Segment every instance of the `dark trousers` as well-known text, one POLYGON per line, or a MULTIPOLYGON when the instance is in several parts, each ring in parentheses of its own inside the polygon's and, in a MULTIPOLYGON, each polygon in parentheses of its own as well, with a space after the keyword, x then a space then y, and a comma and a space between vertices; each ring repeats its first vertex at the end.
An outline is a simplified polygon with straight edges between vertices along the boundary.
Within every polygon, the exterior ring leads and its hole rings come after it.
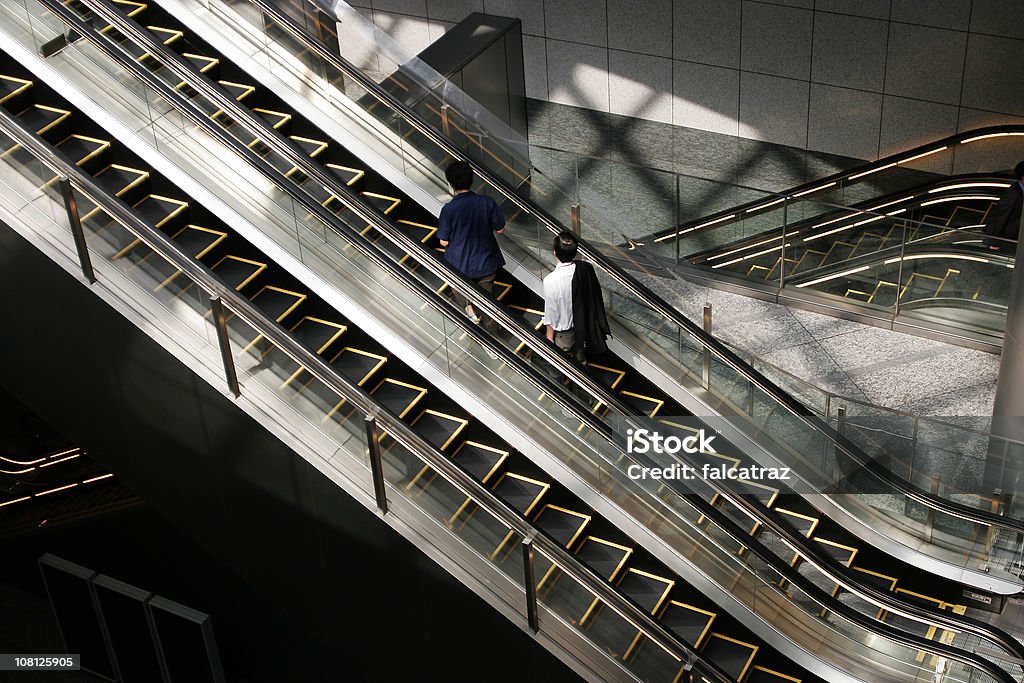
MULTIPOLYGON (((488 295, 492 295, 496 274, 497 273, 475 280, 476 284, 482 288, 488 295)), ((496 322, 487 317, 481 316, 483 319, 482 323, 485 329, 492 334, 497 331, 497 326, 496 322)), ((454 298, 457 304, 465 308, 471 308, 471 304, 468 299, 457 292, 453 291, 454 298)), ((476 314, 481 314, 473 309, 476 314)))

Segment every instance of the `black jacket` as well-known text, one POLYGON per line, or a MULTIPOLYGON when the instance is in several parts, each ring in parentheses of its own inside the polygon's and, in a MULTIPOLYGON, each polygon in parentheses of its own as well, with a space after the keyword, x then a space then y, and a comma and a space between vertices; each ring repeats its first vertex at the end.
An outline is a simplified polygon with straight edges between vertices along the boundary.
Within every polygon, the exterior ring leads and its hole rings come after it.
POLYGON ((1014 182, 1012 186, 1004 191, 996 205, 992 208, 986 223, 985 234, 995 237, 1014 240, 1018 239, 1022 210, 1024 203, 1024 193, 1019 182, 1014 182))
POLYGON ((572 283, 573 328, 575 335, 575 344, 574 351, 578 355, 581 350, 586 356, 596 356, 609 351, 605 340, 611 334, 606 314, 600 285, 592 264, 576 260, 572 283))

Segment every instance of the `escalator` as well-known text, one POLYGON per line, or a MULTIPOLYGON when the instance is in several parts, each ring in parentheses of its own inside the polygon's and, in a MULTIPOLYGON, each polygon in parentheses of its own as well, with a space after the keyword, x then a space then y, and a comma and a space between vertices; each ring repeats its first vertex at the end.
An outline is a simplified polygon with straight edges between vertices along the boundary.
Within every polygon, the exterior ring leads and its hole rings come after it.
POLYGON ((902 313, 908 322, 974 339, 997 348, 1001 340, 1016 243, 984 236, 982 231, 993 205, 1014 180, 996 168, 984 169, 985 165, 1013 156, 1016 142, 1024 136, 1018 127, 1006 126, 965 133, 796 188, 771 199, 748 202, 639 239, 644 254, 674 261, 676 248, 686 264, 679 273, 711 284, 716 280, 753 291, 821 304, 821 310, 843 310, 874 318, 894 319, 902 313), (989 154, 972 148, 999 144, 1008 147, 989 154), (948 150, 966 146, 956 157, 948 150), (927 162, 927 168, 908 169, 927 162))
MULTIPOLYGON (((819 680, 791 664, 635 544, 468 413, 295 280, 254 247, 18 65, 3 56, 0 104, 27 127, 48 142, 64 159, 78 167, 173 240, 230 287, 244 295, 270 319, 276 321, 348 379, 369 392, 384 409, 401 419, 517 511, 541 532, 555 540, 611 583, 616 590, 653 615, 733 680, 758 681, 819 680)), ((93 253, 140 272, 161 295, 194 306, 190 282, 96 205, 87 201, 80 204, 82 223, 96 238, 89 244, 93 253)), ((589 630, 622 629, 619 655, 641 670, 652 646, 595 597, 581 588, 569 595, 564 609, 589 630)), ((319 385, 276 350, 268 350, 239 319, 227 322, 235 343, 276 377, 281 393, 315 391, 319 385)), ((412 495, 426 495, 439 485, 437 474, 418 466, 409 456, 401 478, 412 495)), ((450 499, 449 526, 456 533, 468 528, 467 519, 480 514, 465 499, 450 499)), ((539 591, 544 595, 570 580, 542 559, 537 567, 539 591)), ((514 564, 521 561, 514 544, 502 542, 490 550, 497 562, 514 564)), ((29 162, 24 149, 6 138, 2 151, 8 162, 29 162)), ((343 403, 323 406, 326 420, 348 419, 352 409, 343 403)), ((392 449, 389 437, 384 435, 382 449, 392 449)), ((398 461, 408 457, 396 451, 398 461)))
POLYGON ((0 455, 0 539, 6 539, 52 527, 75 522, 142 504, 140 499, 106 470, 79 448, 64 448, 34 457, 8 454, 0 455))
MULTIPOLYGON (((349 323, 323 310, 320 302, 251 247, 230 239, 226 228, 165 184, 124 149, 117 158, 108 157, 113 143, 94 132, 92 149, 72 159, 184 246, 213 271, 359 385, 368 387, 392 412, 408 421, 432 442, 460 462, 460 453, 473 473, 541 527, 592 566, 603 566, 605 576, 656 615, 666 604, 674 578, 666 578, 664 567, 652 572, 626 561, 643 553, 610 533, 592 537, 583 535, 594 515, 578 502, 564 503, 553 483, 543 481, 524 459, 516 460, 507 444, 495 443, 480 424, 428 386, 349 323), (658 597, 652 602, 639 600, 644 594, 658 597)), ((435 248, 430 217, 329 140, 236 70, 153 9, 133 10, 165 44, 179 52, 226 91, 331 172, 431 249, 435 248)), ((791 493, 755 487, 750 481, 742 492, 801 534, 819 543, 842 564, 896 595, 954 613, 962 610, 955 602, 959 585, 925 588, 926 576, 914 580, 911 567, 871 565, 870 553, 853 545, 856 541, 791 493)), ((591 364, 590 373, 637 413, 651 417, 686 414, 626 364, 609 357, 591 364)), ((535 327, 540 316, 535 295, 503 273, 497 298, 521 315, 528 326, 535 327)), ((114 239, 107 256, 153 268, 152 258, 133 240, 114 239)), ((722 655, 722 661, 745 664, 729 671, 739 680, 756 663, 734 648, 722 655)), ((30 119, 42 107, 60 108, 33 102, 23 107, 29 88, 19 88, 12 106, 30 119)), ((409 473, 408 487, 429 487, 435 478, 421 469, 409 473)), ((285 376, 281 389, 304 391, 302 374, 285 376)), ((725 634, 711 634, 712 652, 738 642, 725 634)), ((745 524, 744 514, 721 498, 710 501, 745 524)), ((157 288, 173 290, 179 272, 163 272, 157 288)), ((152 68, 160 68, 150 52, 136 47, 136 60, 152 68)), ((59 149, 73 149, 84 137, 78 132, 56 142, 59 149)), ((329 192, 322 203, 340 213, 347 208, 329 192)), ((235 126, 228 113, 218 110, 210 116, 226 127, 235 126)), ((923 637, 945 640, 953 636, 929 627, 923 637)), ((260 339, 244 340, 248 353, 261 353, 260 339)), ((60 127, 45 120, 34 129, 45 135, 60 127)), ((302 169, 289 168, 286 174, 308 184, 302 169)), ((461 515, 470 514, 460 506, 450 518, 456 528, 461 515)), ((247 146, 263 150, 263 141, 253 136, 247 146)), ((32 80, 15 74, 7 79, 24 85, 32 80)), ((83 207, 85 220, 95 220, 93 207, 83 207)), ((270 356, 263 360, 269 368, 284 367, 270 356)), ((755 535, 763 529, 755 523, 748 533, 755 535)), ((595 618, 587 609, 579 621, 595 618)), ((416 255, 396 254, 405 260, 416 255)), ((739 542, 738 555, 746 549, 739 542)))

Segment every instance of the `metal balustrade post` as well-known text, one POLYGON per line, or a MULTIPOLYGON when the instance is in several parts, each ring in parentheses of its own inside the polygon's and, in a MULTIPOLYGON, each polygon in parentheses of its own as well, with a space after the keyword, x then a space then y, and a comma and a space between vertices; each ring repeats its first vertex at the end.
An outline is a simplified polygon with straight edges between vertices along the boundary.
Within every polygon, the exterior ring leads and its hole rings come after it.
POLYGON ((846 415, 848 409, 844 406, 839 406, 837 409, 837 424, 836 429, 837 433, 841 435, 845 435, 846 415))
POLYGON ((523 553, 524 571, 524 585, 526 597, 527 617, 527 623, 532 632, 537 633, 539 629, 538 599, 536 581, 535 558, 535 551, 532 538, 525 538, 521 544, 523 553))
POLYGON ((896 295, 892 317, 894 321, 899 314, 901 297, 904 289, 903 284, 903 275, 905 254, 908 236, 907 229, 907 224, 905 220, 903 223, 903 234, 900 247, 900 253, 898 267, 896 295))
POLYGON ((570 205, 570 210, 571 228, 573 233, 579 237, 581 234, 581 208, 579 202, 570 205))
POLYGON ((227 383, 230 391, 236 398, 240 396, 240 389, 239 385, 227 330, 226 317, 222 301, 219 296, 211 296, 210 301, 211 310, 216 331, 227 383))
POLYGON ((364 420, 369 454, 369 460, 377 508, 383 514, 388 513, 388 506, 380 446, 380 435, 375 418, 367 415, 364 420))
POLYGON ((89 284, 95 283, 96 279, 81 223, 80 216, 74 191, 69 179, 61 176, 58 181, 63 199, 80 264, 84 275, 89 284))
POLYGON ((446 103, 440 107, 440 119, 442 132, 445 137, 451 138, 450 131, 450 117, 449 113, 450 105, 446 103))
POLYGON ((783 222, 781 248, 779 283, 779 294, 783 290, 785 283, 786 251, 786 243, 788 228, 788 206, 790 197, 786 196, 783 200, 783 222))
MULTIPOLYGON (((702 377, 702 385, 705 390, 709 390, 710 386, 711 354, 711 349, 705 346, 703 350, 702 377)), ((706 333, 711 334, 712 330, 712 305, 708 304, 704 306, 703 315, 703 328, 706 333)))

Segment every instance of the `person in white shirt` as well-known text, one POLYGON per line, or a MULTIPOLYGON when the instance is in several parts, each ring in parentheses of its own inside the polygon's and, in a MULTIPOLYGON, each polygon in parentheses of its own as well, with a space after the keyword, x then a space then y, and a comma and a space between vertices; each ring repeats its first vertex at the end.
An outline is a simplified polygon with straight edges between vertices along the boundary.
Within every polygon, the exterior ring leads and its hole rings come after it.
MULTIPOLYGON (((568 231, 564 231, 554 238, 553 246, 554 254, 558 262, 556 268, 543 279, 544 313, 541 323, 546 325, 546 338, 564 352, 572 354, 576 345, 576 337, 574 331, 572 285, 576 264, 573 262, 578 250, 578 242, 574 234, 568 231)), ((577 348, 574 355, 578 361, 584 362, 582 350, 577 348)))

